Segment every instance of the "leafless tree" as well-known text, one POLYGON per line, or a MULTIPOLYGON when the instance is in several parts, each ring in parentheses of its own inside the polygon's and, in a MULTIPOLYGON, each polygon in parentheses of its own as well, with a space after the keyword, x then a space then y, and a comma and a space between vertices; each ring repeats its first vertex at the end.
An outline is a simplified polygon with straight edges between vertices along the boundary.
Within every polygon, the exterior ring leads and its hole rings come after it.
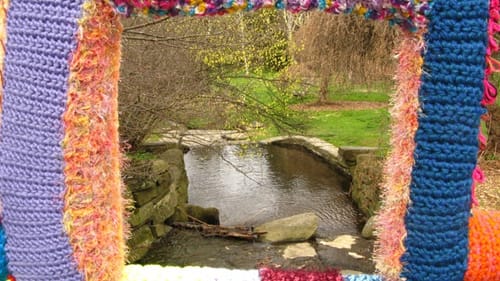
POLYGON ((376 81, 390 80, 394 72, 393 49, 396 43, 396 29, 390 27, 384 22, 367 21, 355 15, 334 16, 323 13, 318 13, 313 16, 308 17, 303 25, 299 28, 294 38, 298 51, 294 57, 297 63, 292 68, 291 72, 302 77, 309 77, 315 80, 319 88, 319 102, 323 103, 327 101, 329 87, 332 83, 341 84, 364 84, 376 81))

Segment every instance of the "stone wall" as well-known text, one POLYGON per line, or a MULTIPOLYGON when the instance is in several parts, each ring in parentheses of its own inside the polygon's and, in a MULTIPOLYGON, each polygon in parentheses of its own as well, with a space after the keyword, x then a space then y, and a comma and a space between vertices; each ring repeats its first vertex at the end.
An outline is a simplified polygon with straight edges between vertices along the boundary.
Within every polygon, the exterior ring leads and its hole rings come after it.
POLYGON ((128 262, 133 262, 138 260, 146 254, 153 242, 166 235, 172 228, 165 223, 175 214, 179 206, 182 209, 187 202, 187 193, 188 181, 184 165, 183 152, 181 149, 173 148, 167 149, 162 151, 155 149, 152 155, 149 151, 148 157, 136 157, 130 160, 129 166, 124 172, 124 180, 129 192, 129 198, 133 200, 134 208, 129 219, 129 223, 131 228, 131 235, 128 242, 129 250, 128 262))
POLYGON ((352 171, 351 195, 354 202, 362 213, 366 220, 371 217, 378 211, 380 204, 380 185, 382 181, 383 173, 383 158, 374 153, 368 154, 360 154, 356 156, 356 164, 353 166, 352 171))

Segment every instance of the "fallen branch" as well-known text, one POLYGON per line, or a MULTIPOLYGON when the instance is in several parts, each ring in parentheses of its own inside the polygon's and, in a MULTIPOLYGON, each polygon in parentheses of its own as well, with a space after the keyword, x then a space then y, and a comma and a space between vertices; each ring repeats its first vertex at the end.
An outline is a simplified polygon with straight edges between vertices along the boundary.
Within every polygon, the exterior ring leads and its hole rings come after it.
POLYGON ((252 227, 243 227, 239 226, 233 227, 226 227, 218 225, 211 225, 195 219, 195 222, 177 222, 172 224, 172 226, 184 228, 189 229, 193 229, 201 232, 204 237, 213 237, 234 238, 252 241, 258 240, 257 239, 266 232, 257 232, 253 231, 252 227))

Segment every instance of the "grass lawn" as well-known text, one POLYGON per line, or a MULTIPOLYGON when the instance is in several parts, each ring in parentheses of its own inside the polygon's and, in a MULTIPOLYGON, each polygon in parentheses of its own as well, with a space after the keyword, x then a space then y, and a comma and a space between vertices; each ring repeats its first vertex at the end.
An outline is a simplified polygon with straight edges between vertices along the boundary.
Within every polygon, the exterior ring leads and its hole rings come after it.
POLYGON ((387 109, 369 109, 367 110, 326 111, 310 112, 309 128, 306 132, 307 135, 318 137, 331 143, 337 146, 345 146, 349 145, 356 146, 386 146, 388 142, 388 137, 389 115, 387 109))
MULTIPOLYGON (((390 86, 384 85, 380 85, 378 86, 374 86, 368 89, 368 88, 359 86, 355 86, 346 88, 340 88, 330 87, 328 99, 333 102, 340 101, 357 101, 380 102, 389 102, 389 94, 391 90, 390 86)), ((316 101, 318 96, 318 90, 313 88, 310 91, 307 96, 297 100, 296 102, 301 103, 312 103, 316 101)))
MULTIPOLYGON (((389 122, 389 115, 387 109, 379 109, 347 110, 308 110, 304 112, 305 131, 291 132, 320 138, 337 146, 370 146, 387 147, 388 143, 389 122)), ((317 87, 310 87, 304 96, 283 95, 270 81, 277 78, 277 74, 269 73, 263 75, 262 79, 250 75, 250 79, 241 74, 229 79, 229 84, 243 91, 252 98, 264 104, 271 104, 279 99, 291 105, 306 104, 311 104, 317 101, 317 87)), ((391 89, 389 85, 377 85, 370 88, 355 86, 347 88, 337 88, 331 87, 329 97, 331 102, 356 101, 388 103, 391 89)), ((257 140, 285 134, 270 125, 258 132, 255 137, 257 140)))

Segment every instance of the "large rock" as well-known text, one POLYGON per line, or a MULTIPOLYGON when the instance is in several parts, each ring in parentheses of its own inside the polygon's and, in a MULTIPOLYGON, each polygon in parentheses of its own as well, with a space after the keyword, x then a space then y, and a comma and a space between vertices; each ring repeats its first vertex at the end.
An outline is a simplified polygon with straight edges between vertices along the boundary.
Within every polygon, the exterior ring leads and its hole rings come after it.
POLYGON ((175 191, 175 186, 171 185, 169 194, 168 193, 154 205, 154 213, 152 217, 154 223, 156 224, 165 222, 169 217, 173 215, 178 204, 178 199, 177 194, 175 191))
POLYGON ((204 222, 210 224, 215 225, 219 225, 220 223, 219 214, 219 210, 216 208, 211 207, 207 208, 199 207, 201 206, 191 205, 186 205, 185 209, 187 214, 188 215, 204 222))
POLYGON ((256 227, 255 232, 266 232, 266 234, 261 237, 262 240, 273 243, 288 242, 298 242, 307 240, 314 235, 318 227, 318 217, 313 213, 304 213, 289 217, 272 221, 256 227))
POLYGON ((153 202, 151 202, 139 208, 135 209, 134 213, 130 216, 129 222, 132 227, 136 227, 142 225, 151 219, 155 212, 155 210, 153 202))
POLYGON ((380 207, 380 185, 382 181, 383 169, 383 159, 380 158, 373 154, 362 154, 357 156, 357 164, 354 169, 353 174, 353 178, 351 186, 351 197, 356 205, 366 218, 373 216, 380 207))
POLYGON ((157 188, 151 188, 151 189, 140 191, 134 192, 133 195, 135 203, 138 206, 143 206, 149 202, 153 201, 159 194, 159 189, 157 188))
POLYGON ((131 237, 127 242, 128 247, 131 249, 127 258, 130 263, 137 261, 145 255, 154 241, 156 240, 149 226, 145 225, 133 231, 131 237))
POLYGON ((368 219, 363 228, 361 233, 362 237, 369 239, 374 238, 374 220, 375 216, 373 216, 368 219))

